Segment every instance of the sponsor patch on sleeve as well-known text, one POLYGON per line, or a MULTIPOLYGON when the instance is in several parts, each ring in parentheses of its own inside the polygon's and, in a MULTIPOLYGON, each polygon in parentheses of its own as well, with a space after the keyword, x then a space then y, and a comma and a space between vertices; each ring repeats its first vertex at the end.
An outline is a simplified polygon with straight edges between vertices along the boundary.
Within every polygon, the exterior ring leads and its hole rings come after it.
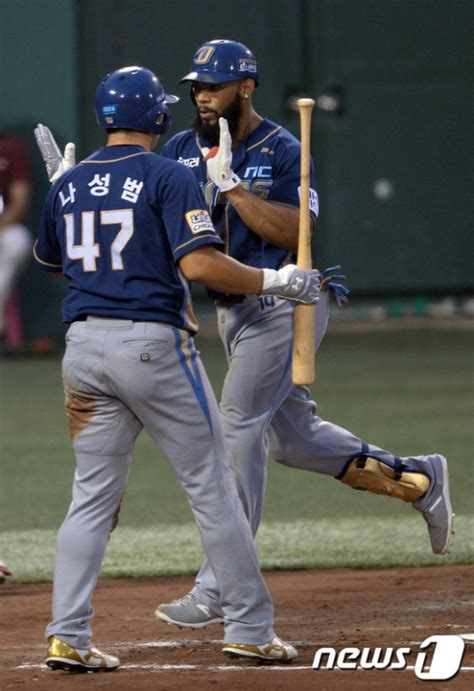
MULTIPOLYGON (((319 216, 319 200, 317 192, 313 188, 309 188, 309 207, 311 212, 317 217, 319 216)), ((298 193, 301 198, 301 187, 298 187, 298 193)))
POLYGON ((190 229, 193 234, 209 231, 214 232, 214 227, 211 219, 207 211, 203 209, 196 209, 186 213, 185 216, 187 222, 190 229))
POLYGON ((317 218, 319 214, 319 200, 317 192, 312 188, 310 188, 309 193, 310 199, 309 197, 309 202, 310 210, 314 213, 317 218))

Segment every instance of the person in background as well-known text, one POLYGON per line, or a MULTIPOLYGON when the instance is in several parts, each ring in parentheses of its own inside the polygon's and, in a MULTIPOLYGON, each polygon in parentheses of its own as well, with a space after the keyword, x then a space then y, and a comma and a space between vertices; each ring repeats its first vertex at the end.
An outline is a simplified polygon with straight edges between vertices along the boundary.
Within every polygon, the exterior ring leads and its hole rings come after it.
POLYGON ((8 566, 2 561, 0 559, 0 584, 4 583, 6 575, 7 576, 13 575, 12 574, 12 573, 8 566))
POLYGON ((0 128, 0 342, 4 351, 21 345, 22 335, 18 312, 17 295, 15 291, 15 284, 22 269, 31 255, 32 238, 25 224, 30 208, 33 186, 33 177, 30 157, 26 144, 18 137, 0 128), (9 327, 13 326, 14 333, 9 333, 9 327))

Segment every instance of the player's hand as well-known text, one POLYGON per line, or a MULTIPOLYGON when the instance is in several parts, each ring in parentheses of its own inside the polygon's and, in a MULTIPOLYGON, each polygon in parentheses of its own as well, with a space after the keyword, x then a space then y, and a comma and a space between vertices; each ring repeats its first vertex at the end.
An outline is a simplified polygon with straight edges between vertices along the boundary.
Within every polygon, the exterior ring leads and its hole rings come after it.
POLYGON ((336 299, 337 306, 340 308, 347 304, 349 300, 348 295, 350 294, 350 290, 344 285, 339 282, 345 280, 346 276, 340 273, 341 269, 341 265, 337 265, 326 269, 321 273, 321 290, 326 292, 331 291, 336 299))
POLYGON ((220 134, 219 147, 213 147, 205 154, 204 159, 207 164, 207 172, 210 179, 222 192, 228 192, 236 187, 241 183, 240 178, 236 175, 232 169, 232 141, 226 118, 219 118, 220 134))
POLYGON ((74 143, 67 143, 63 155, 60 150, 49 128, 39 123, 34 131, 35 137, 46 167, 48 177, 51 183, 56 182, 56 180, 75 165, 75 147, 74 143))
POLYGON ((306 271, 298 268, 297 266, 290 264, 277 271, 270 269, 263 269, 264 279, 261 294, 268 294, 292 301, 307 304, 314 304, 318 302, 320 291, 320 274, 318 270, 314 269, 306 271))

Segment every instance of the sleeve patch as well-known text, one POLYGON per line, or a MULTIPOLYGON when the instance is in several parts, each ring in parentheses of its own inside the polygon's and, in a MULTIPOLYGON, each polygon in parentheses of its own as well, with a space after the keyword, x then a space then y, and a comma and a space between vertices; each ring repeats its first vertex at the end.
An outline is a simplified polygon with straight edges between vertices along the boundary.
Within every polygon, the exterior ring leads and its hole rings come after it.
MULTIPOLYGON (((309 188, 309 208, 312 213, 317 217, 319 216, 319 200, 317 192, 313 188, 309 188)), ((301 196, 301 187, 298 187, 298 192, 300 198, 301 196)))
POLYGON ((202 209, 196 209, 186 213, 185 216, 188 225, 192 233, 195 234, 203 232, 207 232, 211 231, 214 232, 214 227, 211 219, 207 211, 202 209))

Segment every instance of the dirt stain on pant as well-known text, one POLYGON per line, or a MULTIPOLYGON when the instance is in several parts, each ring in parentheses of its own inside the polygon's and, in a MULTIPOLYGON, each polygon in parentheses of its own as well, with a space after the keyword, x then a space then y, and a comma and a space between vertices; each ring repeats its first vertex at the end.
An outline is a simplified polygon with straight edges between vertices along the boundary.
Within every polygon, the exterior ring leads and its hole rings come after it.
POLYGON ((71 439, 74 440, 79 433, 88 425, 95 411, 96 400, 93 396, 83 392, 74 391, 67 382, 64 382, 65 400, 65 407, 68 420, 71 439))

